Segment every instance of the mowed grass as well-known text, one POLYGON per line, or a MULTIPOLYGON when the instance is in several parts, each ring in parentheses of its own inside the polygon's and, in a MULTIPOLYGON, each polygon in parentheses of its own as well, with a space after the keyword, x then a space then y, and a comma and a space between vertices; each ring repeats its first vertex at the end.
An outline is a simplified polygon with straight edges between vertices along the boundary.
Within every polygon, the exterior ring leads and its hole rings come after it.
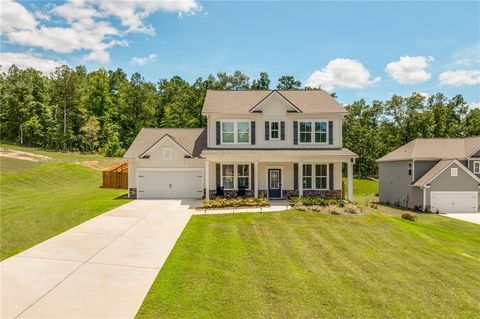
POLYGON ((89 219, 122 204, 127 203, 127 199, 115 199, 126 193, 126 190, 108 189, 101 189, 101 172, 81 165, 80 162, 95 160, 102 161, 104 157, 97 155, 65 154, 7 145, 1 147, 42 154, 52 157, 52 160, 44 162, 34 162, 2 157, 0 158, 1 212, 1 260, 5 259, 60 233, 89 219))
MULTIPOLYGON (((416 222, 400 219, 391 207, 379 207, 382 211, 360 216, 340 216, 294 211, 275 213, 213 215, 193 216, 159 274, 136 317, 138 318, 478 318, 480 314, 480 226, 436 215, 422 214, 416 222)), ((358 181, 364 189, 376 190, 374 183, 358 181)), ((357 196, 370 196, 360 191, 357 196)))

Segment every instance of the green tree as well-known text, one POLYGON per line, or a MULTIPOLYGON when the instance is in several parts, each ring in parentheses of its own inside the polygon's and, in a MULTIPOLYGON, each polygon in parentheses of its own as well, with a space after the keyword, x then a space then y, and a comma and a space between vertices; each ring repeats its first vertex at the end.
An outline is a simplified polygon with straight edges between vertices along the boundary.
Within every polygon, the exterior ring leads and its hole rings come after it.
POLYGON ((261 72, 259 76, 259 79, 253 80, 251 88, 253 90, 269 90, 270 88, 270 82, 271 82, 267 73, 265 72, 261 72))
POLYGON ((288 75, 283 75, 285 76, 281 76, 278 80, 277 89, 283 90, 287 90, 298 89, 301 87, 301 82, 295 79, 294 76, 288 75))

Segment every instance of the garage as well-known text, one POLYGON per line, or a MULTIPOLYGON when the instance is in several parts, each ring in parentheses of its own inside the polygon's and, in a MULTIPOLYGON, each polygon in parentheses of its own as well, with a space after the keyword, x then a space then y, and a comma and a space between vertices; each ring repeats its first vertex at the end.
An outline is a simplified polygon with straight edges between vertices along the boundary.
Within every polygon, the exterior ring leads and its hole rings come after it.
POLYGON ((170 168, 168 169, 137 169, 138 198, 144 199, 179 198, 202 198, 203 194, 203 169, 170 168))
POLYGON ((465 192, 455 191, 443 191, 431 191, 431 211, 449 214, 454 213, 478 213, 478 192, 472 191, 474 192, 463 191, 465 192))

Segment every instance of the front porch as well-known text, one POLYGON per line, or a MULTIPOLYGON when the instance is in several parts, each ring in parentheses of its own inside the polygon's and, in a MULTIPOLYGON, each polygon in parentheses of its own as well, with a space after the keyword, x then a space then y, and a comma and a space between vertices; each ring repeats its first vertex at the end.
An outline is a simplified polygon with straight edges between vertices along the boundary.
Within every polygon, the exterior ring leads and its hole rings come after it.
POLYGON ((210 199, 218 196, 229 197, 245 196, 250 197, 266 197, 271 200, 278 199, 286 199, 299 196, 317 196, 325 198, 342 198, 342 165, 347 165, 347 200, 353 200, 353 159, 338 161, 333 161, 327 158, 313 159, 307 162, 299 161, 252 161, 230 158, 226 159, 213 161, 207 160, 205 164, 205 198, 210 199))

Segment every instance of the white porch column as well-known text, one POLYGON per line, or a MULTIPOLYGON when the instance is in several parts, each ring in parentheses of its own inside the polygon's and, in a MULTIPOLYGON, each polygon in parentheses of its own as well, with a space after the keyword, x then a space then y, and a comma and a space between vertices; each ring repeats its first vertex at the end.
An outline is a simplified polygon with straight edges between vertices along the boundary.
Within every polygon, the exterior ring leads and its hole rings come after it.
POLYGON ((298 162, 298 185, 299 197, 302 197, 303 195, 303 162, 298 162))
POLYGON ((205 199, 208 200, 210 199, 209 190, 210 192, 209 185, 209 178, 210 180, 209 173, 209 166, 210 162, 209 161, 205 161, 205 199))
POLYGON ((254 197, 257 198, 258 198, 258 184, 259 186, 258 179, 259 181, 258 174, 258 162, 254 162, 254 197))
POLYGON ((353 200, 353 161, 349 161, 348 163, 347 161, 347 177, 348 187, 348 200, 351 201, 353 200))

